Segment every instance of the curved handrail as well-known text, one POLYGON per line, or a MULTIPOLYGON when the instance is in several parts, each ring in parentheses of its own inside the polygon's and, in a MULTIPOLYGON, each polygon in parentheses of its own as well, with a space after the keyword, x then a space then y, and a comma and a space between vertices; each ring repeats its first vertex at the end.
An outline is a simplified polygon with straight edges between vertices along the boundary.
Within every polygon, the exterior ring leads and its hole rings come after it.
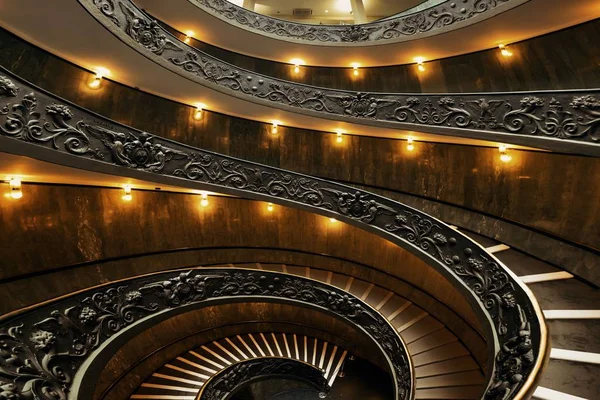
POLYGON ((390 199, 333 182, 234 158, 188 146, 127 127, 59 99, 23 81, 16 84, 6 77, 0 76, 0 98, 6 98, 9 103, 2 111, 6 122, 0 129, 0 144, 5 151, 79 168, 198 189, 211 189, 219 192, 286 205, 333 217, 372 232, 410 251, 444 275, 464 294, 482 320, 488 342, 487 399, 495 399, 505 392, 503 399, 520 399, 532 393, 547 353, 547 331, 543 315, 534 297, 526 286, 496 258, 477 243, 440 221, 420 211, 390 199), (20 96, 22 88, 31 93, 20 96))
POLYGON ((282 376, 300 380, 310 384, 316 389, 324 393, 328 392, 330 388, 324 376, 324 371, 312 365, 302 361, 288 358, 278 357, 259 357, 241 361, 233 364, 215 374, 205 382, 195 400, 228 400, 233 394, 244 386, 256 380, 276 376, 282 376))
MULTIPOLYGON (((317 25, 288 21, 254 12, 224 0, 187 0, 192 4, 207 13, 237 27, 262 35, 281 40, 304 44, 332 46, 338 45, 353 46, 379 45, 418 39, 452 30, 490 18, 500 13, 521 5, 530 0, 449 0, 409 14, 402 13, 369 23, 348 25, 317 25)), ((102 4, 113 4, 111 0, 101 0, 102 4)))
POLYGON ((395 400, 411 400, 414 395, 414 380, 410 358, 405 345, 398 333, 384 317, 362 300, 334 286, 304 277, 292 277, 280 273, 233 268, 202 268, 152 274, 105 285, 100 289, 83 291, 21 314, 14 314, 0 322, 0 378, 11 379, 9 392, 18 397, 30 394, 36 399, 43 400, 89 398, 94 386, 85 379, 96 376, 102 354, 112 354, 111 342, 126 340, 136 327, 152 324, 152 320, 184 312, 191 307, 197 308, 216 300, 227 301, 286 301, 318 309, 353 325, 366 334, 381 351, 389 365, 396 391, 395 400))
POLYGON ((126 44, 156 63, 184 77, 214 90, 246 100, 292 112, 323 118, 328 118, 363 124, 498 141, 567 152, 577 152, 600 157, 600 100, 595 97, 599 90, 583 90, 495 93, 453 94, 396 94, 356 92, 318 87, 273 78, 238 68, 186 44, 151 19, 130 0, 111 0, 113 7, 108 10, 95 0, 78 0, 96 19, 126 44))

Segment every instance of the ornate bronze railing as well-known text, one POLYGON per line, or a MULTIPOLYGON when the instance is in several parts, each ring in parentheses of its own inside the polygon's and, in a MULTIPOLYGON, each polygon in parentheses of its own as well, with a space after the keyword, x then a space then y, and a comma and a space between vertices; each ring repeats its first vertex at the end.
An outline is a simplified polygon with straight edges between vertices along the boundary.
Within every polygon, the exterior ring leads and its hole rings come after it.
MULTIPOLYGON (((357 123, 439 134, 484 139, 561 151, 600 156, 600 100, 596 98, 598 90, 593 90, 460 94, 397 94, 352 92, 311 86, 273 78, 238 68, 190 46, 171 34, 143 12, 130 0, 78 0, 94 17, 124 42, 151 60, 172 71, 193 81, 226 94, 284 110, 319 117, 331 118, 357 123)), ((479 5, 489 2, 474 1, 479 5)))
POLYGON ((5 104, 0 113, 0 150, 78 168, 189 188, 209 190, 281 204, 336 218, 374 233, 410 251, 443 274, 462 292, 482 320, 489 348, 486 399, 519 399, 531 394, 547 352, 547 330, 539 305, 526 286, 495 257, 469 238, 427 214, 390 199, 333 182, 237 159, 185 145, 130 128, 87 111, 6 74, 0 77, 0 101, 5 104))
POLYGON ((152 275, 106 285, 102 288, 64 297, 26 312, 13 314, 3 320, 0 326, 0 388, 4 390, 7 399, 55 400, 92 398, 97 373, 104 367, 103 361, 117 348, 139 330, 165 318, 214 302, 265 301, 285 301, 320 310, 351 324, 366 334, 380 350, 388 363, 396 391, 395 400, 412 400, 414 391, 411 361, 398 333, 384 317, 360 299, 334 286, 306 278, 271 272, 231 268, 225 269, 200 268, 152 275))
POLYGON ((238 391, 254 381, 275 377, 283 377, 302 381, 309 384, 315 389, 324 394, 330 390, 323 371, 310 364, 297 360, 287 358, 275 357, 260 357, 239 362, 231 365, 209 379, 203 386, 195 400, 227 400, 238 391))
MULTIPOLYGON (((530 0, 450 0, 407 15, 402 13, 371 23, 352 25, 316 25, 287 21, 257 13, 223 0, 187 0, 204 11, 237 27, 270 37, 293 42, 328 46, 337 45, 378 45, 420 38, 463 27, 468 24, 478 22, 525 3, 530 0)), ((110 0, 95 1, 108 5, 110 0)))

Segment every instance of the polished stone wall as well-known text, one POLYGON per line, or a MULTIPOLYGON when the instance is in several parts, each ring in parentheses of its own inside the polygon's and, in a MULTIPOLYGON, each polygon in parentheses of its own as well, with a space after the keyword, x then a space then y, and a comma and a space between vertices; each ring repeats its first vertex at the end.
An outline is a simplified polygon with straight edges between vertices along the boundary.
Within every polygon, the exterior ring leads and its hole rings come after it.
MULTIPOLYGON (((282 127, 277 137, 272 136, 268 125, 208 112, 202 121, 193 121, 193 108, 160 98, 108 81, 97 91, 90 90, 87 85, 91 77, 89 73, 28 44, 3 31, 0 35, 0 64, 38 85, 103 115, 150 132, 196 146, 249 160, 328 178, 395 192, 399 195, 435 202, 492 217, 503 223, 515 223, 513 229, 496 232, 478 218, 472 219, 466 227, 507 242, 515 236, 514 229, 527 227, 516 236, 529 238, 510 244, 570 270, 598 284, 600 277, 592 268, 600 247, 600 231, 596 228, 600 215, 594 199, 600 198, 600 161, 594 158, 530 151, 510 151, 514 159, 508 165, 500 162, 497 149, 481 147, 417 142, 413 152, 408 152, 403 141, 347 135, 341 145, 335 142, 334 134, 282 127), (556 246, 557 241, 567 241, 568 246, 556 246)), ((576 31, 565 30, 581 40, 576 31)))

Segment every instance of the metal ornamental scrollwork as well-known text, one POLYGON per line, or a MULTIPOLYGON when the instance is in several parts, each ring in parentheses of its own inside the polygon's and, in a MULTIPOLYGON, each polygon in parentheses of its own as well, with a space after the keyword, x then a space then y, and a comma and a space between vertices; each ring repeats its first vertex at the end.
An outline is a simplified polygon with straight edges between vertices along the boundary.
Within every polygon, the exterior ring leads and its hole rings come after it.
MULTIPOLYGON (((235 67, 187 45, 167 31, 136 7, 131 0, 105 0, 96 4, 88 0, 79 0, 97 18, 119 37, 126 38, 135 49, 150 59, 179 74, 216 90, 290 111, 371 124, 377 124, 413 130, 420 129, 426 132, 483 138, 499 138, 490 135, 502 134, 507 142, 518 139, 518 144, 527 144, 544 148, 560 149, 561 141, 576 142, 588 154, 600 155, 600 100, 597 90, 566 91, 531 93, 496 93, 436 95, 416 94, 412 95, 353 92, 315 87, 272 78, 235 67), (104 7, 107 1, 112 7, 104 7)), ((470 2, 476 10, 484 10, 494 2, 478 0, 470 2)), ((363 29, 358 26, 347 29, 363 29)))
POLYGON ((203 386, 196 400, 225 400, 231 398, 231 395, 253 381, 258 379, 272 377, 283 376, 289 378, 301 380, 309 384, 324 394, 329 391, 328 384, 324 376, 324 372, 309 364, 296 360, 284 358, 272 357, 262 357, 236 363, 224 369, 207 381, 203 386))
MULTIPOLYGON (((363 329, 381 349, 396 377, 397 400, 408 400, 412 398, 412 372, 406 349, 398 334, 384 318, 359 299, 335 287, 308 279, 275 273, 246 270, 196 269, 183 272, 160 273, 149 277, 134 279, 88 293, 76 295, 52 305, 14 317, 0 325, 0 400, 63 400, 78 395, 71 392, 71 384, 80 367, 105 341, 143 319, 167 310, 203 302, 210 299, 254 296, 259 299, 270 298, 291 300, 317 306, 363 329)), ((314 382, 324 382, 323 389, 327 386, 322 373, 315 369, 319 376, 314 382)))
MULTIPOLYGON (((426 214, 397 202, 360 190, 335 183, 206 151, 123 126, 66 103, 23 83, 15 84, 8 77, 0 75, 0 84, 11 89, 0 93, 0 136, 77 157, 82 163, 82 167, 107 165, 121 167, 125 176, 129 170, 173 178, 174 182, 203 183, 236 195, 260 198, 293 206, 308 208, 367 228, 402 245, 442 272, 469 297, 490 322, 488 340, 490 359, 495 362, 489 373, 487 400, 508 399, 519 392, 539 369, 545 352, 546 334, 543 320, 536 302, 516 279, 496 259, 475 243, 455 230, 426 214), (525 347, 532 347, 525 354, 517 353, 525 347), (512 395, 502 397, 501 391, 512 395)), ((373 314, 359 307, 350 297, 314 290, 300 280, 287 280, 268 292, 325 306, 355 321, 369 320, 367 331, 389 352, 396 346, 387 324, 376 322, 373 314)), ((188 301, 190 296, 203 296, 209 285, 209 277, 188 281, 195 288, 192 292, 180 290, 177 282, 165 282, 154 287, 161 292, 166 305, 174 306, 188 301)), ((224 296, 255 293, 266 294, 260 280, 255 278, 240 279, 229 275, 214 294, 224 296)), ((593 116, 599 104, 592 99, 580 98, 575 104, 593 116)), ((114 327, 127 320, 129 314, 115 311, 115 317, 106 328, 114 327)), ((396 376, 399 389, 408 386, 412 378, 398 370, 396 376)), ((110 304, 136 305, 137 295, 131 294, 127 300, 110 304)), ((517 112, 529 113, 531 107, 528 102, 517 112)), ((8 334, 19 338, 21 330, 16 328, 8 334)), ((404 365, 402 358, 392 360, 397 365, 404 365)), ((61 379, 70 379, 67 372, 61 372, 61 379)), ((142 310, 132 307, 127 309, 134 313, 142 310)), ((40 379, 44 382, 55 382, 48 378, 40 379)), ((482 111, 482 118, 492 122, 482 111)), ((96 341, 88 336, 85 340, 96 341)))
POLYGON ((394 16, 381 21, 356 25, 314 25, 282 20, 251 11, 225 0, 189 0, 189 2, 206 12, 219 18, 224 21, 256 33, 289 41, 310 44, 334 45, 339 43, 363 45, 374 44, 383 44, 396 41, 411 39, 423 34, 451 29, 460 22, 466 22, 472 19, 480 21, 500 6, 518 6, 524 1, 506 0, 466 0, 446 1, 426 9, 411 14, 394 16))

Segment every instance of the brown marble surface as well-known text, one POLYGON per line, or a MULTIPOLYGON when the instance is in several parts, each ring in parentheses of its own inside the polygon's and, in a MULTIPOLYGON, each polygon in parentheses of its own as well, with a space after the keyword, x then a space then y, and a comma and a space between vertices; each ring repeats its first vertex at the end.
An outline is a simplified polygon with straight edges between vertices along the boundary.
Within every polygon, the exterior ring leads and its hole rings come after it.
POLYGON ((316 86, 361 91, 416 93, 474 92, 596 88, 599 82, 598 73, 600 58, 600 45, 596 39, 600 34, 600 19, 510 45, 513 56, 509 58, 502 56, 497 48, 426 62, 424 72, 420 72, 415 64, 382 67, 360 68, 358 76, 354 76, 352 68, 301 67, 299 73, 295 73, 292 65, 247 56, 212 46, 194 39, 191 43, 194 47, 239 67, 282 79, 316 86))
POLYGON ((517 222, 593 248, 600 249, 600 230, 596 229, 600 214, 596 199, 600 198, 600 160, 594 158, 526 151, 510 151, 513 159, 508 165, 500 162, 497 149, 477 147, 417 142, 413 152, 406 151, 405 142, 401 141, 347 135, 341 145, 336 143, 335 135, 299 129, 280 127, 279 137, 270 136, 270 127, 260 123, 208 112, 201 122, 192 120, 193 108, 143 93, 105 80, 101 89, 92 92, 87 86, 91 74, 40 50, 5 32, 0 32, 0 64, 38 85, 105 116, 146 131, 192 145, 249 160, 328 178, 391 189, 457 205, 517 222))

